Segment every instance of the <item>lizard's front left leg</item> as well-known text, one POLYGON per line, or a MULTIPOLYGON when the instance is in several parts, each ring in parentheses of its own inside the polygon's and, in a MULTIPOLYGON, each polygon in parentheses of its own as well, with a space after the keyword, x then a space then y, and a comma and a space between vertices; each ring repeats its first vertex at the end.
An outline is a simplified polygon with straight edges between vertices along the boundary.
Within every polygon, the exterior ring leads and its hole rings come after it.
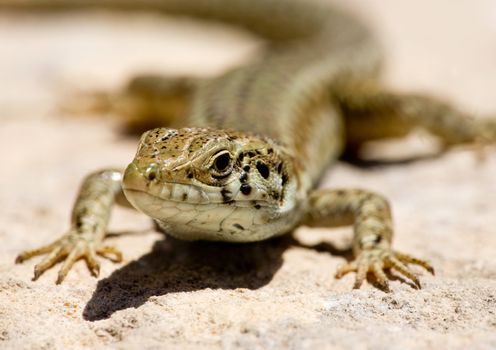
POLYGON ((400 253, 392 250, 391 245, 393 235, 391 213, 387 200, 380 195, 363 190, 355 189, 346 189, 342 190, 317 190, 310 195, 309 202, 309 208, 305 218, 303 224, 312 227, 334 227, 346 225, 353 225, 354 233, 352 245, 354 257, 353 261, 344 265, 336 272, 337 279, 349 272, 357 272, 354 288, 359 288, 365 279, 368 272, 372 273, 378 282, 384 289, 388 291, 388 279, 384 270, 393 268, 411 280, 420 288, 419 278, 407 267, 408 263, 420 265, 433 274, 435 272, 429 263, 406 254, 400 253))
MULTIPOLYGON (((95 255, 99 255, 110 258, 114 257, 110 260, 118 261, 122 259, 121 253, 115 248, 102 245, 106 231, 111 209, 116 199, 125 199, 121 189, 122 173, 117 170, 109 169, 92 173, 85 178, 81 187, 72 212, 71 226, 68 232, 51 244, 36 249, 23 252, 17 257, 16 262, 20 263, 32 257, 44 254, 48 254, 35 268, 33 281, 37 279, 40 275, 61 260, 65 260, 59 272, 56 284, 61 283, 75 262, 81 258, 85 259, 87 266, 93 275, 97 276, 99 272, 99 264, 95 255)), ((128 205, 125 200, 122 204, 128 205)))

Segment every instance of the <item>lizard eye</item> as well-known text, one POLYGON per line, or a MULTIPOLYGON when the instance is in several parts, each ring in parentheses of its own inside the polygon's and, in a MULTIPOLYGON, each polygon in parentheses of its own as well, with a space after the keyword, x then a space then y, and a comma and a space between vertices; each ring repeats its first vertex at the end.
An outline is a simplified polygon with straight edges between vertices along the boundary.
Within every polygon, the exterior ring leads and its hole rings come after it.
POLYGON ((221 151, 215 155, 215 158, 212 164, 212 168, 211 168, 214 174, 218 176, 227 175, 230 171, 232 167, 232 160, 230 155, 228 151, 221 151))

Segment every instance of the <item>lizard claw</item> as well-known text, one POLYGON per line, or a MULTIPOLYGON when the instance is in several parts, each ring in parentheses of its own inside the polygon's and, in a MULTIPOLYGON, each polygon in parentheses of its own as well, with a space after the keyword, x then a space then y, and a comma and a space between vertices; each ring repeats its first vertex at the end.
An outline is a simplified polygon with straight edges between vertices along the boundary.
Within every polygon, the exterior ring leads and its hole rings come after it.
POLYGON ((99 275, 100 265, 96 258, 97 254, 115 262, 119 262, 123 259, 120 251, 113 247, 106 246, 100 247, 83 233, 75 231, 70 231, 60 239, 48 245, 33 250, 25 251, 18 255, 16 259, 16 263, 21 263, 35 256, 48 254, 42 261, 35 266, 33 280, 37 280, 43 273, 59 262, 64 261, 58 275, 56 282, 58 284, 62 283, 68 273, 76 261, 80 259, 84 259, 88 268, 93 276, 97 277, 99 275), (113 257, 106 255, 111 253, 113 257))
POLYGON ((372 273, 380 287, 385 291, 389 291, 389 284, 387 275, 384 271, 387 269, 393 268, 412 281, 419 290, 421 285, 417 275, 408 268, 406 264, 412 264, 421 266, 434 275, 434 269, 428 262, 411 256, 406 254, 395 252, 389 249, 381 248, 377 247, 360 252, 355 260, 340 267, 336 273, 336 278, 340 278, 350 272, 356 272, 356 277, 354 287, 356 289, 360 288, 366 278, 368 272, 372 273))

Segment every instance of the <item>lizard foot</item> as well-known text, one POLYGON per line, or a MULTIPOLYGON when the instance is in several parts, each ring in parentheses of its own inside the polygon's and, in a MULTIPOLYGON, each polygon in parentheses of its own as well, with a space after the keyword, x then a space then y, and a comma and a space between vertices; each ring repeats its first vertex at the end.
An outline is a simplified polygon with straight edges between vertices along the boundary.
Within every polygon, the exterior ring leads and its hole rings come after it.
POLYGON ((80 232, 72 231, 50 244, 33 250, 24 251, 16 257, 16 263, 21 263, 35 256, 49 254, 40 263, 35 266, 33 280, 37 280, 43 273, 55 265, 59 261, 64 261, 58 275, 56 282, 58 285, 63 281, 69 271, 77 260, 84 259, 88 268, 93 276, 98 277, 100 265, 95 256, 99 255, 115 262, 119 262, 123 259, 120 251, 113 247, 107 246, 100 246, 92 240, 80 232))
POLYGON ((406 254, 395 252, 390 249, 380 248, 372 248, 360 252, 355 260, 340 267, 336 273, 336 278, 340 278, 350 272, 356 272, 356 278, 354 286, 355 289, 359 288, 365 279, 368 272, 372 272, 378 283, 385 291, 389 291, 389 287, 388 278, 383 270, 393 268, 408 278, 420 289, 421 285, 417 275, 408 268, 406 264, 412 264, 421 266, 434 275, 434 269, 428 262, 411 256, 406 254))

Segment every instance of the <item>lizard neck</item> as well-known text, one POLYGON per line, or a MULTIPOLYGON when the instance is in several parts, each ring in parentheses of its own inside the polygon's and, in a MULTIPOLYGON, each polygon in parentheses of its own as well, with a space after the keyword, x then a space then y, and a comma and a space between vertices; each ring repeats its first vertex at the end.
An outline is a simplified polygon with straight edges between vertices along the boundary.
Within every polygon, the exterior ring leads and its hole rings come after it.
POLYGON ((192 126, 210 126, 235 129, 267 136, 285 145, 288 152, 295 160, 296 171, 300 176, 303 188, 310 188, 318 182, 326 168, 341 154, 345 140, 344 127, 340 112, 331 102, 332 85, 356 75, 363 79, 377 74, 380 64, 380 47, 364 26, 352 17, 336 9, 303 1, 248 1, 238 0, 231 3, 234 7, 239 6, 233 18, 225 13, 216 18, 246 27, 268 40, 267 49, 261 59, 200 84, 192 99, 192 106, 185 123, 192 126))

